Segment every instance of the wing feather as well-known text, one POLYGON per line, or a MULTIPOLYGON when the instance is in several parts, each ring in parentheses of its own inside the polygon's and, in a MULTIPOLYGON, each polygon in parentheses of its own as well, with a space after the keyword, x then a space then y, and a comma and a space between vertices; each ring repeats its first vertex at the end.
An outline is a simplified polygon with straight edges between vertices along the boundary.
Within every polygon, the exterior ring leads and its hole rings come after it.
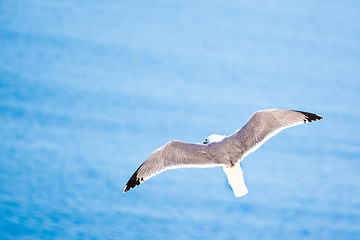
POLYGON ((149 157, 135 172, 130 179, 124 189, 124 193, 150 178, 164 171, 169 169, 180 168, 192 167, 205 168, 210 167, 221 166, 222 164, 212 157, 208 152, 208 145, 196 144, 191 144, 175 140, 168 143, 157 150, 152 154, 149 157))
POLYGON ((315 114, 300 111, 276 109, 269 109, 255 112, 246 124, 239 130, 227 138, 225 138, 221 144, 228 145, 232 156, 236 159, 234 163, 242 160, 244 157, 253 152, 269 139, 284 129, 309 122, 323 119, 323 117, 315 114))

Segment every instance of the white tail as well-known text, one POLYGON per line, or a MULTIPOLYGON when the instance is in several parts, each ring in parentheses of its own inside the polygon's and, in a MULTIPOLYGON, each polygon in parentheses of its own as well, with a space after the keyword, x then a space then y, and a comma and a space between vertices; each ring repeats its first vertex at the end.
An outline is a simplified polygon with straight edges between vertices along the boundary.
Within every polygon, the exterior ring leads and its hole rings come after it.
POLYGON ((246 186, 244 181, 243 172, 241 168, 239 162, 232 167, 222 167, 228 179, 228 182, 231 187, 232 187, 234 195, 237 197, 240 197, 246 195, 248 192, 248 190, 246 186))

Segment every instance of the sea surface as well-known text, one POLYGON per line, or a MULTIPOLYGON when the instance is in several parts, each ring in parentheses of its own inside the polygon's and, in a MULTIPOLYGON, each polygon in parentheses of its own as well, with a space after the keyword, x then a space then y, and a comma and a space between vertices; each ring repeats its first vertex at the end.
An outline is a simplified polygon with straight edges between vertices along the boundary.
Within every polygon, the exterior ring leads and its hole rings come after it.
POLYGON ((343 240, 360 239, 360 1, 354 1, 157 1, 85 1, 1 0, 0 5, 0 239, 145 239, 149 240, 172 239, 312 239, 343 240), (254 111, 269 108, 295 109, 312 112, 324 116, 324 120, 290 128, 276 135, 242 162, 246 182, 249 192, 245 197, 235 198, 221 168, 199 169, 181 169, 166 171, 126 193, 122 192, 127 181, 140 164, 157 148, 174 139, 200 144, 210 134, 231 134, 244 125, 254 111))

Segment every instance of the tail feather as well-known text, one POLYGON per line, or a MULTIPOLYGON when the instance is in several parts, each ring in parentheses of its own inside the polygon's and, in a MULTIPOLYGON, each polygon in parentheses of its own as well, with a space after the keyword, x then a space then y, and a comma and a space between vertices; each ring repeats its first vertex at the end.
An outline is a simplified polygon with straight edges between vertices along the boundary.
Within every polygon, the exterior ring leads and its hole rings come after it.
POLYGON ((239 162, 232 167, 222 167, 228 179, 228 182, 231 187, 232 187, 234 195, 237 197, 241 197, 246 195, 248 192, 248 190, 246 186, 244 181, 243 172, 241 168, 239 162))

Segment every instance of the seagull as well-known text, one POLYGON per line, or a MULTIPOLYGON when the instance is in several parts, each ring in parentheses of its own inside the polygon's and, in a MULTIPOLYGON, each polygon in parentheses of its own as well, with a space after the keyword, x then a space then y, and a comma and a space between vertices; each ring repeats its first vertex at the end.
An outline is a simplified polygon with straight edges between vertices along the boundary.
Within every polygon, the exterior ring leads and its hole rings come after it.
POLYGON ((262 144, 282 130, 290 127, 306 123, 323 119, 323 117, 315 114, 301 111, 277 109, 269 109, 255 112, 244 126, 239 130, 229 136, 213 134, 206 138, 203 144, 193 144, 175 140, 171 141, 154 151, 140 167, 135 172, 131 177, 124 188, 124 193, 154 176, 166 170, 180 168, 200 168, 221 167, 225 173, 235 197, 242 197, 248 193, 240 163, 245 157, 259 148, 262 144))

